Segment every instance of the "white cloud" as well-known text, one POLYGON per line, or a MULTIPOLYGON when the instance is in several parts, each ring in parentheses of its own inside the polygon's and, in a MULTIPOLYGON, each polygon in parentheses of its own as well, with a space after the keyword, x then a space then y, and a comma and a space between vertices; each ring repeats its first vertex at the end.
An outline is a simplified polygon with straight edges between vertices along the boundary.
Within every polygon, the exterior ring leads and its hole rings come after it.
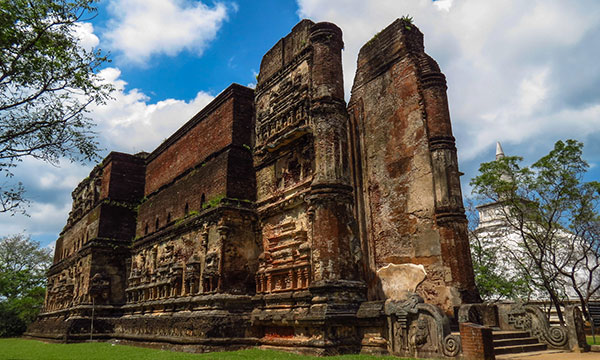
POLYGON ((189 101, 170 99, 163 100, 156 103, 148 103, 149 97, 137 89, 125 90, 126 82, 120 78, 121 71, 116 68, 106 68, 100 72, 100 76, 113 85, 116 90, 113 94, 114 100, 110 101, 105 105, 91 107, 91 116, 98 125, 97 131, 101 139, 102 145, 107 147, 107 149, 132 153, 143 151, 150 152, 211 101, 215 97, 205 92, 199 91, 195 98, 189 101))
POLYGON ((70 162, 66 159, 60 159, 58 167, 34 158, 24 158, 14 170, 15 178, 22 181, 26 189, 25 197, 32 202, 26 209, 29 216, 19 214, 12 216, 5 214, 0 214, 0 237, 23 232, 45 243, 48 238, 54 240, 65 224, 71 207, 71 193, 80 181, 88 175, 93 166, 70 162))
POLYGON ((558 139, 575 138, 590 144, 597 142, 600 135, 600 97, 600 67, 596 60, 600 54, 595 44, 600 43, 600 3, 594 1, 568 2, 555 0, 501 1, 464 0, 460 1, 398 0, 298 0, 300 16, 319 21, 335 22, 344 32, 345 50, 343 54, 346 92, 348 98, 356 67, 356 60, 359 49, 375 34, 397 18, 410 14, 424 35, 426 51, 439 63, 448 80, 450 109, 461 162, 473 170, 478 162, 491 160, 486 156, 493 151, 495 140, 508 142, 509 153, 522 155, 527 158, 538 157, 558 139))
POLYGON ((104 35, 109 42, 111 48, 121 51, 124 58, 129 61, 136 63, 145 63, 149 57, 155 54, 164 54, 173 56, 185 49, 201 54, 208 42, 214 39, 223 22, 227 19, 227 7, 222 3, 215 3, 212 8, 199 1, 170 0, 111 0, 108 8, 113 18, 109 23, 108 30, 104 35))
MULTIPOLYGON (((134 153, 144 150, 150 152, 211 101, 215 97, 204 92, 198 92, 195 98, 189 101, 168 99, 154 103, 149 103, 149 97, 137 89, 127 90, 125 81, 120 78, 121 72, 116 68, 107 68, 101 71, 100 76, 115 87, 114 99, 103 106, 92 106, 90 115, 98 126, 94 129, 98 134, 99 145, 110 151, 118 151, 134 153)), ((26 197, 32 201, 27 211, 30 217, 19 215, 12 216, 0 215, 0 236, 24 232, 45 243, 56 238, 65 224, 72 205, 71 193, 78 183, 89 174, 95 164, 85 166, 62 159, 57 167, 44 162, 30 158, 25 158, 14 171, 16 179, 22 180, 27 190, 26 197)))
POLYGON ((22 215, 16 215, 11 217, 3 215, 0 219, 0 237, 23 232, 35 238, 40 235, 51 234, 55 238, 66 223, 69 211, 71 210, 71 203, 70 198, 64 202, 40 202, 32 201, 27 210, 29 217, 22 215))
POLYGON ((434 5, 440 10, 449 11, 452 6, 453 2, 453 0, 434 0, 434 5))
POLYGON ((80 22, 75 24, 77 25, 74 28, 74 34, 79 40, 79 45, 83 47, 86 50, 90 51, 94 48, 99 45, 99 39, 94 33, 94 29, 91 23, 80 22))

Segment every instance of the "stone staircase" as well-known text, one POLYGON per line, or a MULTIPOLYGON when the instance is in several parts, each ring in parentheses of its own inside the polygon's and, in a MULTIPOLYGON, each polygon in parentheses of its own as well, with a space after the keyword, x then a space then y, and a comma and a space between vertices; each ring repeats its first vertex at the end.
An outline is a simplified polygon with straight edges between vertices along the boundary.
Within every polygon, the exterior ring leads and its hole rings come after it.
POLYGON ((539 342, 537 338, 531 336, 530 332, 520 331, 506 331, 496 330, 492 332, 493 337, 494 351, 495 355, 510 354, 530 352, 537 352, 547 350, 547 345, 539 342))

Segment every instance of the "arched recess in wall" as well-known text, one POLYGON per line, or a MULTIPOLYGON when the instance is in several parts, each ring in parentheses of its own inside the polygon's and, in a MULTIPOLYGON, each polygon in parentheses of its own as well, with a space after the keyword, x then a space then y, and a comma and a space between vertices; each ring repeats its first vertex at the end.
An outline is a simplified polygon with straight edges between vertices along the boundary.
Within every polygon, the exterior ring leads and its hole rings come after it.
POLYGON ((189 204, 186 202, 184 210, 184 215, 188 215, 189 211, 189 204))
POLYGON ((155 230, 156 232, 159 228, 159 218, 156 218, 155 225, 155 230))
POLYGON ((201 209, 204 208, 205 201, 206 201, 205 195, 204 192, 201 196, 201 203, 200 205, 201 209))

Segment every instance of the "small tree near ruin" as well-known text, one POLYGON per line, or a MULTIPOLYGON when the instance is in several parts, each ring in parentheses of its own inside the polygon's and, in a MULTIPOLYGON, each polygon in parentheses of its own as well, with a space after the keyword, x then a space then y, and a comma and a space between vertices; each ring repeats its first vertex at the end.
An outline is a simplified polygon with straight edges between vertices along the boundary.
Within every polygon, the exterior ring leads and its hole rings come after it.
POLYGON ((465 209, 469 224, 469 232, 470 246, 476 285, 483 300, 492 302, 510 299, 515 300, 529 299, 534 291, 526 274, 518 268, 511 265, 511 260, 505 256, 506 250, 506 243, 497 241, 498 237, 504 237, 509 229, 503 228, 496 228, 492 237, 489 233, 478 231, 479 221, 478 214, 473 199, 466 198, 465 203, 465 209))
POLYGON ((45 291, 45 279, 47 270, 51 264, 51 250, 47 248, 39 248, 39 244, 23 234, 17 234, 0 238, 0 337, 7 336, 17 336, 24 332, 27 325, 35 319, 43 303, 45 291))
POLYGON ((502 239, 505 253, 518 272, 522 272, 533 285, 544 290, 556 309, 559 319, 564 322, 560 306, 564 293, 575 293, 587 315, 587 302, 600 290, 597 271, 600 266, 600 240, 598 234, 600 219, 597 208, 600 204, 600 182, 584 182, 583 178, 589 166, 582 158, 583 144, 575 140, 557 141, 551 152, 528 167, 520 167, 521 157, 499 155, 495 161, 480 164, 479 176, 472 179, 473 192, 483 201, 496 204, 495 211, 505 227, 508 235, 502 239))

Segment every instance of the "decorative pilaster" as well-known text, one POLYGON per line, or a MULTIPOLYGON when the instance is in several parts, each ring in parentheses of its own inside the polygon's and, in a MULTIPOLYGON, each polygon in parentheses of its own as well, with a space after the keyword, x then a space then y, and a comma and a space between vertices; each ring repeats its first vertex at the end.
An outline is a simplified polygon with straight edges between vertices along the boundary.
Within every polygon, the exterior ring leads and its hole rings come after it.
POLYGON ((311 28, 310 39, 313 49, 313 56, 311 122, 314 136, 315 160, 315 173, 308 198, 312 222, 312 276, 314 285, 340 280, 358 280, 358 271, 356 261, 352 256, 352 247, 356 244, 357 228, 353 213, 353 196, 350 184, 347 133, 348 118, 343 97, 343 90, 341 52, 343 45, 341 29, 330 23, 318 23, 311 28))

